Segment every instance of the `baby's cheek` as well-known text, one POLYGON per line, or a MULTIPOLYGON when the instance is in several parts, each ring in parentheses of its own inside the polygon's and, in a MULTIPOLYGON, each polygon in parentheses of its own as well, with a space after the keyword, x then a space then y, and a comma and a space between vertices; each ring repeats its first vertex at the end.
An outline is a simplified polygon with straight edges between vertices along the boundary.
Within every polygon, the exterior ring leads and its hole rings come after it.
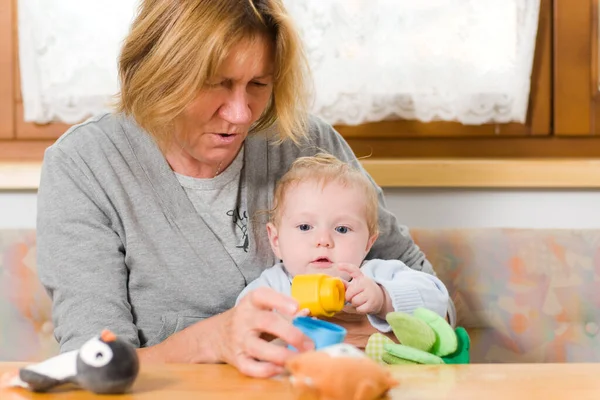
POLYGON ((289 273, 293 276, 304 274, 311 273, 305 265, 296 263, 285 263, 285 266, 289 273))

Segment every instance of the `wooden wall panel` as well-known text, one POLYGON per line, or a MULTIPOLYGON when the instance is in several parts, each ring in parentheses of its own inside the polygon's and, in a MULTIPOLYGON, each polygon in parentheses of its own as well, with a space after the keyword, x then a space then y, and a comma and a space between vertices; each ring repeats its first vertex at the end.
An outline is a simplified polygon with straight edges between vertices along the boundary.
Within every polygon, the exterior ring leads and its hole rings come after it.
POLYGON ((554 116, 554 134, 561 136, 572 136, 593 135, 593 101, 594 93, 592 89, 592 37, 593 33, 592 24, 594 5, 597 0, 554 0, 554 116))
POLYGON ((12 138, 14 134, 14 104, 12 95, 13 93, 13 59, 12 36, 12 25, 13 17, 12 0, 0 0, 0 138, 12 138))

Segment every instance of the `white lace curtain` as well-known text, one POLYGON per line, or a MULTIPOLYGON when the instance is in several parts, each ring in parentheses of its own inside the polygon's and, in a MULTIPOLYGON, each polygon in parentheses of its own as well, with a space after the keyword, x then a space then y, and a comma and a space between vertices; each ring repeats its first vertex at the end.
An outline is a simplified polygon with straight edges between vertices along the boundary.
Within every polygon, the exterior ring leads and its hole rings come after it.
POLYGON ((121 43, 127 33, 137 5, 137 0, 18 0, 19 49, 24 117, 26 121, 43 123, 53 121, 76 123, 94 114, 111 109, 111 104, 118 90, 117 59, 121 43))
MULTIPOLYGON (((527 110, 540 0, 283 0, 302 33, 313 75, 314 87, 313 112, 331 123, 353 124, 397 118, 422 120, 453 120, 468 124, 492 122, 524 122, 527 110)), ((19 42, 25 120, 38 122, 59 121, 73 123, 95 113, 109 109, 113 94, 118 91, 116 59, 121 41, 127 31, 137 4, 136 0, 77 1, 19 0, 19 42)))

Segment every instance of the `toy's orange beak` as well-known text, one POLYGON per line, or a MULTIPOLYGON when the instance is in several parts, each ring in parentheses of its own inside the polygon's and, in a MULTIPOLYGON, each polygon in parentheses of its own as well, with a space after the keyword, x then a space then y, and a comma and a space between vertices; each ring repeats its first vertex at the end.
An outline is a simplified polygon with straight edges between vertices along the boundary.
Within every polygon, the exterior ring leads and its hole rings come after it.
POLYGON ((103 330, 100 336, 100 337, 103 342, 108 343, 116 340, 116 336, 114 333, 107 329, 103 330))

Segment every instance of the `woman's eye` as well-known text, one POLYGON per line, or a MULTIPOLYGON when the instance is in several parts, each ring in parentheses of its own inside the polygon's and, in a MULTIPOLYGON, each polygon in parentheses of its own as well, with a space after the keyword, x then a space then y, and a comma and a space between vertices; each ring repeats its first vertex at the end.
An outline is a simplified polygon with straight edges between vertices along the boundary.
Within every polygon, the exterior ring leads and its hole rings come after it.
POLYGON ((224 80, 220 81, 217 81, 207 82, 206 85, 208 88, 217 88, 222 86, 226 86, 228 83, 228 81, 224 80))
POLYGON ((335 228, 336 232, 343 234, 347 233, 349 232, 349 228, 345 226, 339 226, 335 228))
POLYGON ((266 83, 258 82, 255 81, 251 83, 254 84, 252 85, 259 87, 266 87, 267 85, 266 83))
POLYGON ((311 226, 307 224, 300 224, 298 227, 299 230, 302 231, 307 231, 311 229, 311 226))

